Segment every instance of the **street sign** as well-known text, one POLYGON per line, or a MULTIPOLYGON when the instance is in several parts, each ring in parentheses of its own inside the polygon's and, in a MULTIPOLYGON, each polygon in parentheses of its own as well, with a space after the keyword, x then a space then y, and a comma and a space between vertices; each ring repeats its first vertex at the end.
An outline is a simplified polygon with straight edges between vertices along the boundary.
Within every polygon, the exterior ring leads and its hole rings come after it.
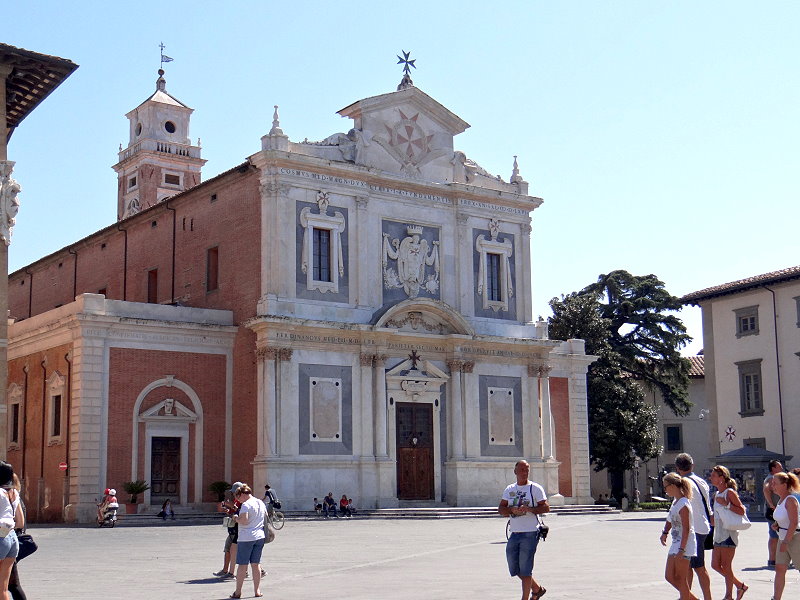
POLYGON ((60 462, 58 466, 59 470, 64 471, 66 471, 68 467, 67 463, 65 462, 60 462))

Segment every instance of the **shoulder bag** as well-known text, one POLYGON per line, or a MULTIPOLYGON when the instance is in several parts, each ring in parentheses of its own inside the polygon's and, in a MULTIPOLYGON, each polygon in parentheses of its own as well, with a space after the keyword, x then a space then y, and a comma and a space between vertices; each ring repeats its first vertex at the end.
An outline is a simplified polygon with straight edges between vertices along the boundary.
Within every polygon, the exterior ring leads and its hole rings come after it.
POLYGON ((17 562, 32 554, 38 550, 38 546, 30 534, 25 533, 18 535, 19 548, 17 558, 16 557, 17 562))
MULTIPOLYGON (((538 523, 538 531, 540 541, 545 541, 549 533, 549 526, 544 523, 540 515, 537 513, 536 515, 538 523)), ((532 504, 534 500, 532 490, 532 485, 531 483, 529 492, 532 504)))
POLYGON ((747 516, 747 511, 745 506, 744 508, 745 512, 742 516, 734 512, 727 506, 720 505, 715 512, 715 514, 722 523, 723 528, 734 531, 742 531, 750 528, 751 523, 747 516))
POLYGON ((700 494, 707 519, 709 523, 710 527, 709 533, 706 536, 704 542, 704 550, 713 550, 713 545, 714 527, 706 499, 702 492, 702 489, 696 481, 692 477, 688 477, 694 484, 700 494))

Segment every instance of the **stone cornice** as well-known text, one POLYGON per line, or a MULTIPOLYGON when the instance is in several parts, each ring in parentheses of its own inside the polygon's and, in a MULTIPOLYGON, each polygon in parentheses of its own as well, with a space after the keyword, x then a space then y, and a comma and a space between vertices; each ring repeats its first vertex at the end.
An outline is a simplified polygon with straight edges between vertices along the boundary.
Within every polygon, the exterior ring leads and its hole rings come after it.
POLYGON ((508 214, 508 217, 527 218, 531 212, 544 202, 541 198, 466 184, 427 182, 419 181, 367 167, 345 163, 335 163, 322 158, 281 151, 262 151, 250 157, 254 165, 262 170, 262 178, 277 175, 285 179, 308 183, 299 187, 317 188, 323 184, 329 187, 340 185, 344 188, 353 190, 352 195, 363 195, 367 191, 372 196, 383 195, 382 189, 426 195, 435 195, 449 199, 448 206, 466 208, 457 201, 460 199, 497 206, 500 211, 504 207, 520 210, 525 214, 508 214), (316 183, 315 175, 323 175, 332 179, 320 180, 316 183), (294 175, 280 169, 302 172, 294 175), (344 181, 338 184, 335 178, 340 178, 344 181))

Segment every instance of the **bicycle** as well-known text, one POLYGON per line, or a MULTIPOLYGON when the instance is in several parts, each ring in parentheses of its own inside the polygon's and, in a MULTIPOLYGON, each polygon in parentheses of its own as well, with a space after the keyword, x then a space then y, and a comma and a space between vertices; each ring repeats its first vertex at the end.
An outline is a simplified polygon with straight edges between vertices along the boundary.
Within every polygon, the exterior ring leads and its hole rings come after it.
POLYGON ((268 524, 274 528, 275 530, 279 530, 283 528, 285 524, 285 518, 284 514, 280 511, 275 509, 269 509, 267 512, 267 518, 268 524))

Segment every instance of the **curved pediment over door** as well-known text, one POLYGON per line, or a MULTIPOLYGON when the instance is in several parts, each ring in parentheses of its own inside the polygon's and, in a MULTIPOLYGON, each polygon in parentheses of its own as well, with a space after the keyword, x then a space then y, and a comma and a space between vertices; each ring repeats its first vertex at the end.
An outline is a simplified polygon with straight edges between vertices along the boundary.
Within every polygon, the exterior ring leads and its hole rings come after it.
POLYGON ((425 333, 435 335, 474 335, 473 329, 462 317, 446 303, 436 300, 418 298, 399 303, 391 308, 379 318, 375 325, 375 329, 382 328, 394 329, 403 332, 425 333))

